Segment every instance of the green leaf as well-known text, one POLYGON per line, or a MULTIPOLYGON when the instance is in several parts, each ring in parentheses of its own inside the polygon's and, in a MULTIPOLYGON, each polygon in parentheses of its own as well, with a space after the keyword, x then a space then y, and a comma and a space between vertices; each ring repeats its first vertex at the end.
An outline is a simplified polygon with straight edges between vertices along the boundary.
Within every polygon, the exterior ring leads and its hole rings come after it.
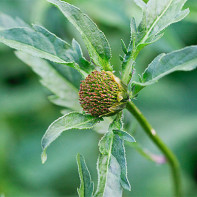
MULTIPOLYGON (((74 110, 78 110, 80 109, 80 105, 78 101, 78 89, 69 81, 64 77, 63 78, 62 73, 61 71, 56 69, 56 67, 48 62, 46 60, 23 53, 19 51, 16 51, 15 53, 17 57, 32 68, 34 72, 40 76, 41 78, 41 83, 49 89, 55 95, 53 95, 49 97, 50 101, 51 101, 56 104, 74 110)), ((63 67, 65 65, 61 65, 63 69, 63 67)))
POLYGON ((6 29, 21 27, 31 27, 19 18, 14 19, 11 17, 5 14, 1 13, 0 14, 0 31, 6 29))
POLYGON ((119 112, 116 116, 112 123, 111 123, 109 127, 109 131, 112 131, 116 129, 119 130, 123 129, 122 113, 123 112, 119 112))
POLYGON ((136 142, 134 138, 135 137, 133 137, 128 133, 124 131, 118 130, 113 130, 114 134, 116 134, 123 140, 130 142, 136 142))
POLYGON ((149 65, 142 75, 141 80, 141 82, 133 82, 132 87, 133 85, 133 96, 134 96, 143 88, 156 82, 161 78, 173 72, 178 71, 190 71, 196 68, 197 68, 197 46, 189 46, 191 47, 186 47, 180 50, 174 51, 170 53, 165 54, 161 54, 154 59, 149 65))
POLYGON ((80 47, 78 43, 74 39, 71 46, 67 43, 50 32, 42 27, 37 25, 33 25, 33 27, 20 27, 22 26, 6 29, 0 30, 0 42, 4 43, 10 47, 29 54, 38 57, 42 58, 58 63, 65 64, 76 69, 85 77, 94 69, 94 66, 90 63, 84 58, 80 47))
POLYGON ((149 0, 146 5, 142 0, 135 0, 136 4, 142 9, 143 15, 142 20, 138 27, 136 26, 135 19, 131 19, 131 41, 129 45, 127 54, 125 54, 124 60, 122 64, 122 80, 124 84, 129 84, 134 70, 135 60, 140 51, 146 46, 156 41, 162 37, 164 29, 170 25, 183 19, 189 13, 189 9, 182 10, 183 5, 185 4, 186 0, 149 0))
POLYGON ((107 132, 101 140, 99 144, 100 144, 100 150, 102 151, 99 156, 97 163, 98 179, 98 183, 97 190, 95 194, 95 197, 103 197, 114 196, 121 197, 122 195, 122 190, 120 182, 120 178, 121 172, 120 166, 116 159, 111 153, 112 151, 113 141, 113 137, 114 137, 112 132, 107 132))
POLYGON ((85 161, 84 157, 79 154, 77 156, 77 160, 78 168, 80 179, 80 188, 77 190, 78 192, 79 197, 92 197, 93 195, 94 184, 92 180, 91 181, 91 177, 87 167, 85 161))
POLYGON ((104 196, 122 196, 122 188, 129 190, 130 190, 130 185, 127 176, 127 174, 126 157, 124 145, 124 140, 120 138, 118 134, 113 133, 112 130, 117 129, 122 129, 121 113, 120 112, 111 124, 109 128, 109 132, 106 133, 100 141, 99 143, 99 147, 100 153, 97 164, 98 176, 98 181, 99 179, 97 190, 95 196, 97 197, 104 196))
POLYGON ((94 62, 95 64, 99 66, 103 69, 112 71, 112 66, 110 65, 111 51, 109 44, 103 32, 99 30, 97 26, 88 16, 81 12, 78 8, 63 1, 59 0, 49 0, 47 1, 57 6, 68 20, 72 23, 79 32, 81 35, 84 42, 85 43, 91 58, 94 62))
POLYGON ((71 113, 64 115, 56 120, 49 126, 42 139, 41 143, 43 151, 42 154, 41 159, 42 157, 42 163, 45 163, 46 159, 47 159, 46 150, 49 145, 59 136, 60 136, 62 132, 67 130, 74 129, 88 129, 92 128, 95 124, 102 120, 101 118, 96 118, 90 115, 84 115, 77 112, 71 112, 71 113))
POLYGON ((145 158, 148 160, 153 162, 157 164, 162 164, 166 163, 166 159, 164 155, 160 155, 154 154, 148 150, 141 147, 141 145, 137 143, 129 143, 125 144, 128 145, 133 148, 140 154, 145 158))
POLYGON ((138 28, 138 31, 140 34, 138 41, 138 44, 150 43, 154 42, 159 34, 167 27, 171 24, 175 23, 181 20, 188 15, 189 11, 189 9, 182 10, 184 4, 185 4, 186 0, 149 0, 147 4, 143 3, 142 0, 135 0, 135 1, 142 9, 143 13, 143 17, 141 22, 138 28))
POLYGON ((130 191, 131 189, 131 188, 127 175, 127 167, 126 156, 124 144, 124 140, 123 140, 119 137, 120 136, 115 134, 114 136, 112 150, 112 154, 116 159, 119 165, 121 170, 120 179, 120 183, 123 188, 130 191))

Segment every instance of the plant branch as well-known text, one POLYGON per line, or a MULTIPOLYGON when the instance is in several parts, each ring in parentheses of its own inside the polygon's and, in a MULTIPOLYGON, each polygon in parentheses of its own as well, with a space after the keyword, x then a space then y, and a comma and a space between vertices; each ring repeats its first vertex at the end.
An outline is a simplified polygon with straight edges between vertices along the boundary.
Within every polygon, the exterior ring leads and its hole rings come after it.
POLYGON ((135 117, 140 124, 141 126, 150 138, 165 156, 168 162, 171 169, 171 172, 174 184, 175 196, 177 197, 181 197, 181 181, 180 177, 179 164, 175 156, 174 155, 162 141, 156 133, 155 131, 143 115, 137 107, 132 102, 128 102, 126 107, 129 112, 135 117))

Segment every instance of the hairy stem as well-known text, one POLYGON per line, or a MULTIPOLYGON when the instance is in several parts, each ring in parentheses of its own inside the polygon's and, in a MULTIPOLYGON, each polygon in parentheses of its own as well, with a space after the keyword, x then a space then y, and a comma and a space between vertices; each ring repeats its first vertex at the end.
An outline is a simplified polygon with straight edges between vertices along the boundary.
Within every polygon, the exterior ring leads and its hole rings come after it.
POLYGON ((135 117, 140 124, 141 126, 150 138, 161 151, 165 156, 171 169, 171 172, 173 180, 174 185, 175 195, 177 197, 181 197, 181 182, 180 175, 179 164, 175 156, 174 155, 162 141, 158 136, 155 131, 143 115, 137 107, 132 102, 128 102, 126 108, 127 106, 128 111, 135 117))

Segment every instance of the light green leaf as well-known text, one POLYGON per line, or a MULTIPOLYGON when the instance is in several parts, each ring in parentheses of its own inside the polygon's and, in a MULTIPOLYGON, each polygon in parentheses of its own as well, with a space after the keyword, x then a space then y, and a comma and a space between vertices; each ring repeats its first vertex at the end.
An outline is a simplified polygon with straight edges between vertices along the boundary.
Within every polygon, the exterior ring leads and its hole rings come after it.
POLYGON ((95 196, 97 197, 118 196, 116 197, 122 196, 122 188, 129 190, 130 190, 130 185, 127 176, 126 155, 125 156, 124 140, 119 137, 120 136, 116 134, 111 130, 118 129, 122 129, 122 122, 121 118, 123 113, 119 113, 112 123, 111 124, 109 128, 109 132, 106 133, 100 141, 99 144, 100 155, 99 156, 97 165, 98 175, 98 181, 99 179, 97 190, 95 196))
POLYGON ((112 150, 112 154, 116 159, 120 167, 121 172, 120 177, 120 183, 123 188, 130 191, 131 189, 131 188, 127 175, 127 167, 126 156, 124 144, 124 140, 122 140, 116 133, 114 136, 112 150))
POLYGON ((95 124, 102 120, 101 118, 96 118, 90 115, 84 115, 77 112, 71 112, 71 113, 64 115, 56 120, 49 126, 42 139, 41 143, 43 151, 41 158, 42 158, 42 163, 45 163, 46 159, 47 159, 46 154, 46 150, 49 145, 59 136, 60 136, 62 132, 67 130, 74 129, 88 129, 92 128, 95 124))
MULTIPOLYGON (((74 39, 71 46, 67 43, 50 32, 41 26, 35 25, 31 28, 32 27, 21 27, 19 23, 19 25, 19 27, 15 27, 7 29, 0 30, 0 42, 4 43, 10 47, 29 54, 38 57, 42 58, 58 63, 65 64, 76 69, 85 77, 94 69, 94 66, 90 63, 84 58, 80 47, 78 43, 74 39)), ((11 26, 13 26, 18 24, 17 22, 11 26)))
POLYGON ((95 23, 86 15, 80 11, 80 9, 63 1, 59 0, 49 0, 47 1, 55 5, 61 10, 64 15, 75 27, 80 33, 85 43, 91 58, 94 62, 94 63, 102 68, 102 69, 107 70, 112 70, 112 66, 110 64, 111 53, 109 44, 103 32, 99 30, 95 23))
POLYGON ((161 78, 173 72, 178 71, 190 71, 196 68, 197 68, 197 46, 189 46, 191 47, 186 47, 180 50, 174 51, 170 53, 165 54, 161 54, 154 59, 149 65, 142 75, 140 82, 133 82, 132 87, 133 85, 133 96, 134 96, 143 88, 156 82, 161 78))
POLYGON ((142 9, 143 15, 142 20, 138 27, 136 26, 134 18, 131 21, 131 41, 128 47, 127 53, 124 58, 122 65, 122 80, 124 84, 129 84, 134 70, 135 60, 140 51, 146 46, 156 41, 162 37, 164 29, 170 25, 183 19, 189 13, 189 9, 182 10, 183 5, 185 4, 186 0, 149 0, 146 5, 142 0, 135 0, 136 4, 142 9))
POLYGON ((112 155, 111 153, 113 144, 113 137, 114 137, 112 132, 107 132, 101 140, 99 144, 100 144, 100 150, 102 151, 99 156, 97 163, 98 179, 98 183, 97 190, 95 194, 95 197, 103 197, 114 196, 121 197, 122 195, 122 189, 120 183, 120 177, 121 171, 120 166, 117 161, 112 155))
POLYGON ((85 161, 84 157, 79 154, 78 153, 77 158, 78 170, 80 178, 80 188, 77 190, 78 192, 79 197, 92 197, 93 195, 94 184, 92 180, 91 181, 91 177, 87 167, 85 161))
POLYGON ((14 19, 11 17, 5 14, 1 13, 0 14, 0 30, 8 29, 12 28, 23 27, 31 27, 19 18, 14 19))
POLYGON ((142 0, 135 0, 136 3, 141 7, 143 12, 143 16, 141 24, 139 26, 138 31, 142 34, 140 40, 139 39, 139 44, 147 43, 154 41, 156 36, 171 24, 179 21, 183 19, 189 13, 189 9, 182 10, 184 4, 185 4, 186 0, 149 0, 147 4, 142 3, 142 0))
POLYGON ((153 162, 157 164, 162 164, 166 163, 166 159, 164 155, 158 155, 153 153, 148 150, 143 148, 140 144, 136 143, 128 143, 125 145, 127 145, 133 148, 141 155, 148 160, 153 162))
MULTIPOLYGON (((78 91, 76 87, 69 81, 63 76, 61 70, 56 69, 53 65, 48 62, 47 61, 40 58, 36 57, 17 51, 15 53, 17 57, 32 68, 34 72, 40 76, 41 78, 41 83, 49 89, 54 95, 50 96, 49 99, 54 103, 61 106, 72 109, 72 110, 76 110, 80 109, 80 105, 78 101, 78 91)), ((61 65, 63 70, 64 65, 61 65)))
POLYGON ((128 133, 124 131, 120 130, 113 130, 114 134, 116 134, 123 140, 130 142, 136 142, 134 138, 135 137, 133 137, 128 133))
POLYGON ((109 131, 112 131, 117 129, 118 130, 124 129, 123 128, 122 113, 123 112, 119 112, 116 116, 112 123, 109 125, 109 131))

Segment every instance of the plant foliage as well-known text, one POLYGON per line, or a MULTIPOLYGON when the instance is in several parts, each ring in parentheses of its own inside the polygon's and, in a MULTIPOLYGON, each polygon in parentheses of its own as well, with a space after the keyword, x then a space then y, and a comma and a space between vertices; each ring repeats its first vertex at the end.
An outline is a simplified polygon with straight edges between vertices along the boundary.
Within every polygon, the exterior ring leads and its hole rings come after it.
MULTIPOLYGON (((104 119, 80 112, 81 110, 78 100, 78 92, 74 80, 70 80, 69 71, 66 66, 76 69, 81 74, 82 78, 86 78, 92 71, 98 68, 105 71, 114 71, 110 62, 111 56, 111 50, 107 39, 104 34, 91 19, 78 8, 64 1, 58 0, 47 0, 52 4, 58 7, 63 14, 74 26, 80 33, 89 53, 90 61, 84 58, 83 53, 79 44, 76 40, 72 39, 72 44, 69 44, 40 25, 34 25, 30 26, 18 18, 14 19, 4 14, 0 14, 0 41, 12 48, 16 49, 16 56, 32 68, 41 78, 41 83, 49 89, 53 94, 49 98, 52 102, 65 108, 69 112, 60 117, 51 124, 46 131, 42 139, 42 160, 43 164, 47 160, 46 150, 53 141, 65 131, 72 129, 90 129, 104 119)), ((134 0, 142 10, 143 15, 140 24, 136 26, 135 19, 131 19, 131 38, 127 48, 122 40, 122 49, 125 55, 122 59, 121 74, 121 84, 125 87, 130 86, 132 98, 138 94, 141 89, 156 82, 161 78, 175 71, 189 71, 197 68, 197 46, 191 46, 175 51, 166 54, 162 53, 153 60, 139 78, 139 81, 131 81, 135 68, 135 60, 142 49, 146 46, 156 41, 162 37, 165 29, 170 25, 183 19, 189 13, 189 9, 182 10, 186 0, 149 0, 147 4, 140 0, 134 0)), ((136 140, 128 133, 124 131, 121 111, 112 120, 108 130, 104 135, 99 142, 99 155, 97 164, 98 176, 98 184, 95 193, 92 180, 83 156, 77 154, 77 160, 79 173, 81 184, 78 193, 80 197, 109 197, 111 196, 122 197, 123 189, 132 190, 127 175, 127 169, 126 154, 124 145, 125 141, 132 143, 136 140)))

